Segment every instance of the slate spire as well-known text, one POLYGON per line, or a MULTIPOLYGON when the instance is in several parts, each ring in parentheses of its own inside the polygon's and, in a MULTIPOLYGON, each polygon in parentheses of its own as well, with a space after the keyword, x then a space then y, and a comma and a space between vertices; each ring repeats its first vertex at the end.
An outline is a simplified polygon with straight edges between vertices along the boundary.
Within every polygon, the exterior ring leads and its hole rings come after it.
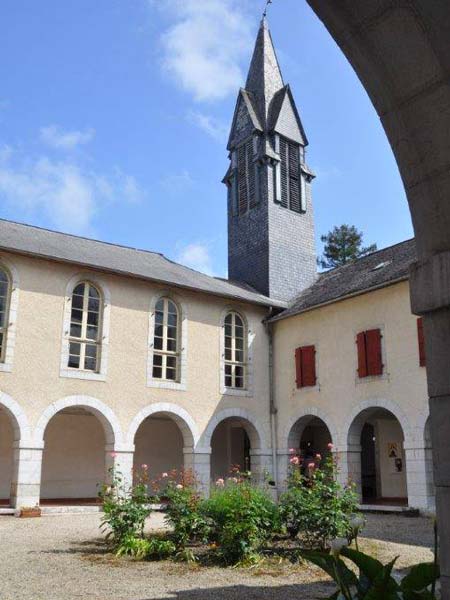
POLYGON ((271 103, 276 93, 284 87, 283 79, 273 43, 267 21, 266 17, 263 17, 261 22, 245 87, 246 91, 251 93, 253 97, 261 124, 265 127, 268 119, 269 109, 271 103))

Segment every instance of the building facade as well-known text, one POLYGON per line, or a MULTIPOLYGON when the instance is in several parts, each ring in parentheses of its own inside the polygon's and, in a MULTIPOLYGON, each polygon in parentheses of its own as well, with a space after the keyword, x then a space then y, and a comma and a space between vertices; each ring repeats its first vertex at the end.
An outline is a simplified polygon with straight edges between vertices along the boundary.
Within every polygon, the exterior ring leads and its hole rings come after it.
POLYGON ((434 501, 422 328, 409 307, 408 268, 415 259, 414 241, 404 242, 324 274, 317 275, 311 186, 314 176, 306 162, 307 138, 289 86, 284 84, 266 20, 262 20, 246 85, 239 93, 229 141, 230 167, 224 179, 228 190, 229 281, 210 277, 168 261, 163 256, 0 220, 0 500, 14 507, 59 502, 91 502, 113 464, 131 481, 133 470, 146 463, 152 475, 183 467, 194 469, 205 494, 214 478, 226 476, 233 463, 251 470, 256 481, 269 475, 279 492, 284 487, 292 447, 307 456, 325 452, 330 442, 339 459, 342 480, 354 479, 365 504, 383 503, 432 510, 434 501))

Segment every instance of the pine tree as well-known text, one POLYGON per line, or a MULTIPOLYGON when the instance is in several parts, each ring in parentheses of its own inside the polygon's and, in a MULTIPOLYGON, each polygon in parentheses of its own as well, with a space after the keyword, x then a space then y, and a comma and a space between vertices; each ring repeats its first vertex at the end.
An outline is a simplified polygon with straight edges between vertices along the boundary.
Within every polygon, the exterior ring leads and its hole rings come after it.
POLYGON ((325 244, 322 258, 318 261, 321 267, 325 269, 333 268, 344 265, 350 262, 377 250, 376 243, 363 248, 363 233, 358 231, 355 226, 351 226, 344 224, 338 227, 336 225, 333 230, 321 236, 321 241, 325 244))

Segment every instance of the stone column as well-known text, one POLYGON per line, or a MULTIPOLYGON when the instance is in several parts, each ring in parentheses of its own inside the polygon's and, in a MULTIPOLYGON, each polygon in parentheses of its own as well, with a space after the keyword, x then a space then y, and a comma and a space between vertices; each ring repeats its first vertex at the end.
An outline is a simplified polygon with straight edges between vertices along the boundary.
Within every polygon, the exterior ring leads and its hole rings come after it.
POLYGON ((40 499, 40 490, 42 463, 43 445, 38 446, 35 444, 24 444, 19 441, 14 443, 13 448, 13 473, 10 498, 11 506, 17 509, 26 506, 32 506, 39 505, 40 499))
POLYGON ((125 488, 129 489, 133 482, 133 466, 135 445, 115 445, 107 444, 105 447, 105 483, 111 483, 111 474, 110 472, 113 467, 122 474, 125 488))
POLYGON ((426 449, 423 444, 413 442, 409 444, 405 443, 404 447, 406 459, 406 469, 408 497, 408 505, 412 508, 416 508, 425 513, 433 513, 435 508, 434 505, 434 495, 429 485, 427 474, 427 464, 426 449))
POLYGON ((204 497, 208 497, 210 490, 211 471, 210 467, 211 459, 211 448, 199 448, 195 449, 191 447, 183 447, 184 461, 184 468, 192 470, 196 477, 200 491, 204 497))
POLYGON ((289 471, 289 461, 292 456, 287 449, 281 449, 277 451, 278 469, 278 494, 283 493, 287 488, 287 482, 289 471))
POLYGON ((264 483, 267 475, 271 478, 273 478, 273 462, 272 451, 268 449, 257 449, 253 450, 250 450, 250 457, 252 480, 259 485, 264 483))
POLYGON ((340 446, 343 450, 338 450, 333 454, 336 456, 338 463, 338 481, 342 486, 346 486, 350 481, 356 485, 356 493, 358 494, 360 502, 362 501, 362 484, 361 461, 361 446, 357 444, 352 444, 347 446, 340 446))

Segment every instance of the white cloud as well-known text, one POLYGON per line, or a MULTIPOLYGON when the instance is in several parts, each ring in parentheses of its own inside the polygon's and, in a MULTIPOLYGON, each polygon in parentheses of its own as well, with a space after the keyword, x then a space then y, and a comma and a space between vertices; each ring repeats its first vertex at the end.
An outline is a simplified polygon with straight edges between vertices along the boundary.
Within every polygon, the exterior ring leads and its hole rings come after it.
POLYGON ((163 52, 163 68, 175 81, 183 89, 189 93, 198 101, 213 101, 222 99, 230 93, 234 94, 243 81, 243 74, 240 64, 243 58, 247 58, 253 42, 253 22, 245 10, 246 1, 240 0, 178 0, 150 0, 151 5, 163 9, 171 20, 171 24, 161 37, 163 52))
POLYGON ((181 249, 177 256, 176 261, 186 266, 209 275, 213 274, 212 258, 210 254, 210 250, 206 244, 202 243, 191 243, 181 249))
POLYGON ((181 171, 183 172, 171 174, 166 176, 161 179, 161 185, 167 192, 172 193, 177 193, 185 191, 187 188, 191 188, 194 184, 194 180, 188 170, 181 171))
POLYGON ((196 111, 191 111, 188 115, 189 121, 196 125, 212 138, 220 143, 224 143, 226 142, 229 130, 229 126, 212 116, 196 111))
POLYGON ((94 129, 87 129, 83 131, 73 130, 75 131, 66 131, 56 125, 49 125, 40 129, 40 140, 49 146, 57 149, 70 150, 76 148, 77 146, 89 143, 93 138, 95 134, 94 129))
POLYGON ((0 153, 0 202, 13 206, 15 210, 24 212, 26 217, 34 217, 43 218, 57 228, 74 233, 91 234, 94 219, 100 211, 111 204, 126 201, 139 200, 143 194, 134 178, 118 171, 109 176, 86 169, 72 162, 61 160, 53 160, 45 156, 32 159, 18 156, 8 148, 7 152, 0 153))

